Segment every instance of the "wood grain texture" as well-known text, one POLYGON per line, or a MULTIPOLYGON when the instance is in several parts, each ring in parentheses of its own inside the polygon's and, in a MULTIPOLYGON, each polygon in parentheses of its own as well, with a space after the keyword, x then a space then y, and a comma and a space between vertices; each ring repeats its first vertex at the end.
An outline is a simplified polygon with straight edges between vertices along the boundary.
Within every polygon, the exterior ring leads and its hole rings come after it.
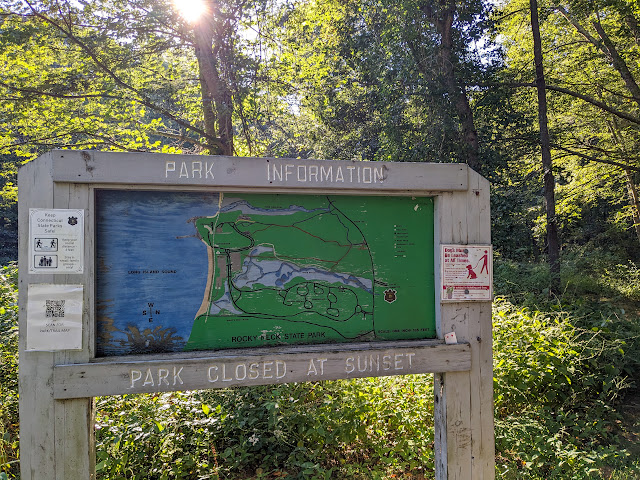
POLYGON ((54 181, 91 184, 112 184, 200 186, 217 187, 240 191, 249 187, 253 193, 261 192, 313 190, 317 193, 346 192, 376 194, 421 195, 429 191, 466 191, 468 187, 467 166, 459 164, 443 164, 376 162, 251 158, 233 157, 126 153, 60 150, 52 152, 54 181))
POLYGON ((21 447, 20 452, 21 478, 28 480, 43 478, 44 471, 49 475, 55 472, 55 457, 54 422, 55 418, 53 394, 52 388, 47 388, 52 382, 54 358, 52 353, 44 352, 26 352, 27 310, 28 287, 30 283, 53 283, 55 276, 48 274, 28 274, 29 236, 29 208, 53 208, 53 184, 51 180, 52 163, 50 154, 46 154, 39 159, 20 168, 18 178, 18 186, 20 193, 18 204, 19 212, 19 327, 20 331, 19 342, 20 365, 19 372, 19 391, 20 431, 21 447))
POLYGON ((446 425, 447 427, 446 414, 447 390, 444 383, 445 377, 445 373, 436 373, 434 376, 434 454, 435 476, 435 480, 447 480, 448 476, 448 472, 447 463, 448 459, 447 450, 448 442, 446 425))
MULTIPOLYGON (((95 467, 95 444, 93 432, 94 416, 94 402, 92 397, 86 395, 85 398, 54 402, 55 416, 54 433, 56 453, 56 480, 63 480, 73 478, 93 478, 95 467)), ((85 261, 83 274, 55 275, 55 283, 66 284, 83 284, 83 315, 82 350, 78 351, 66 350, 54 353, 54 364, 87 362, 91 358, 93 350, 94 325, 93 292, 94 264, 90 261, 85 261)), ((93 219, 90 211, 87 207, 91 205, 93 196, 88 185, 76 184, 54 182, 54 208, 73 208, 84 209, 84 226, 85 230, 84 243, 84 259, 94 259, 94 248, 93 219)))
POLYGON ((450 345, 432 341, 415 341, 411 347, 381 347, 374 344, 362 348, 326 349, 298 353, 236 354, 228 352, 206 356, 201 353, 199 357, 186 359, 173 355, 163 359, 130 361, 124 357, 119 361, 104 361, 92 363, 61 365, 56 366, 54 379, 55 397, 59 399, 134 393, 145 393, 261 385, 308 381, 328 380, 450 371, 463 371, 471 368, 471 354, 469 346, 464 344, 450 345))
MULTIPOLYGON (((436 376, 435 395, 441 399, 435 404, 435 422, 436 436, 442 444, 436 452, 436 478, 440 480, 449 479, 470 480, 495 478, 493 415, 493 394, 491 302, 441 302, 439 338, 449 332, 455 331, 458 341, 468 342, 471 348, 472 361, 470 372, 451 372, 436 376)), ((453 192, 439 196, 437 206, 439 214, 436 218, 440 244, 489 245, 491 240, 490 233, 489 183, 470 169, 469 174, 469 189, 465 192, 453 192)))
MULTIPOLYGON (((66 480, 72 478, 93 478, 95 466, 95 451, 93 447, 93 399, 89 398, 62 402, 55 400, 53 394, 53 368, 56 363, 86 361, 91 357, 90 341, 93 334, 90 324, 90 291, 85 289, 83 312, 83 350, 78 352, 25 352, 26 345, 27 317, 26 306, 29 285, 37 283, 90 285, 93 273, 90 267, 81 275, 29 274, 27 270, 30 238, 28 215, 29 208, 85 208, 89 199, 89 189, 86 185, 80 186, 52 182, 52 155, 48 154, 21 168, 19 174, 19 220, 20 246, 19 250, 20 358, 19 381, 20 396, 21 478, 66 480)), ((92 239, 85 242, 85 258, 93 258, 92 239)))

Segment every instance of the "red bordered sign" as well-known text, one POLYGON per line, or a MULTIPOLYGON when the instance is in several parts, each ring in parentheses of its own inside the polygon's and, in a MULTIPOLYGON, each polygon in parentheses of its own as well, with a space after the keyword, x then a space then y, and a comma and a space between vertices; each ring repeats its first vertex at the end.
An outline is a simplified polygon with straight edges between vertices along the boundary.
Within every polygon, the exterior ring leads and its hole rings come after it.
POLYGON ((492 245, 441 245, 441 300, 446 301, 491 301, 493 294, 492 284, 493 278, 492 245))

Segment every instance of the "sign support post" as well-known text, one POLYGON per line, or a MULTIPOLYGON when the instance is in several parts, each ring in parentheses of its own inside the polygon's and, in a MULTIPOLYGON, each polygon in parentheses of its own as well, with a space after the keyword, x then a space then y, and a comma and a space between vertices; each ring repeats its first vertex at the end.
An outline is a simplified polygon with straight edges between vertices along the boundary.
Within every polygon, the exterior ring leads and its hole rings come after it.
MULTIPOLYGON (((440 274, 448 258, 445 249, 483 246, 490 252, 489 183, 463 164, 406 164, 222 157, 71 151, 53 151, 22 167, 19 172, 20 248, 19 254, 20 360, 19 377, 20 399, 21 479, 30 480, 49 478, 56 480, 95 478, 94 396, 168 391, 434 372, 436 479, 494 479, 493 386, 490 288, 483 297, 490 264, 468 265, 469 273, 458 286, 481 292, 447 296, 453 276, 440 274), (255 342, 239 348, 137 355, 101 356, 96 285, 101 276, 97 254, 98 232, 96 192, 109 191, 223 193, 227 195, 315 195, 432 198, 434 207, 433 270, 432 283, 424 293, 426 298, 433 294, 435 327, 434 337, 367 338, 343 342, 257 346, 255 335, 233 337, 255 342), (456 344, 444 343, 445 335, 455 333, 456 344), (84 235, 73 229, 80 224, 84 235)), ((371 289, 386 302, 397 306, 404 293, 391 286, 383 286, 384 293, 371 289)), ((231 247, 221 248, 226 254, 227 276, 243 257, 231 247)), ((144 321, 157 322, 170 317, 157 304, 144 321)), ((400 228, 393 234, 403 248, 412 243, 400 228)), ((213 223, 210 230, 225 233, 224 227, 213 223)), ((214 265, 225 266, 224 254, 214 265)), ((244 213, 240 221, 251 221, 244 213)))
MULTIPOLYGON (((88 189, 76 184, 53 182, 53 154, 49 153, 22 167, 19 176, 19 210, 21 220, 19 224, 19 320, 20 336, 19 340, 20 448, 21 477, 27 479, 38 479, 49 478, 54 480, 95 479, 94 405, 93 396, 59 401, 54 398, 53 387, 54 365, 87 362, 93 357, 93 335, 94 315, 93 309, 89 307, 93 292, 93 265, 85 265, 82 273, 54 275, 45 269, 40 273, 28 273, 29 265, 30 239, 28 215, 29 208, 56 209, 78 208, 86 209, 92 202, 88 189), (60 285, 79 284, 84 285, 82 347, 78 350, 44 351, 27 351, 27 315, 29 284, 56 284, 60 285)), ((89 215, 84 250, 85 258, 91 258, 93 251, 92 223, 89 215)))
MULTIPOLYGON (((495 477, 493 407, 493 373, 492 356, 491 301, 474 302, 460 301, 441 301, 440 306, 440 326, 438 337, 442 339, 447 332, 456 332, 457 342, 468 342, 471 348, 472 363, 470 371, 438 373, 434 375, 435 384, 436 476, 437 480, 452 479, 486 479, 495 477)), ((468 190, 461 192, 447 192, 437 197, 436 206, 436 236, 441 244, 490 245, 490 213, 489 182, 470 170, 468 190)))

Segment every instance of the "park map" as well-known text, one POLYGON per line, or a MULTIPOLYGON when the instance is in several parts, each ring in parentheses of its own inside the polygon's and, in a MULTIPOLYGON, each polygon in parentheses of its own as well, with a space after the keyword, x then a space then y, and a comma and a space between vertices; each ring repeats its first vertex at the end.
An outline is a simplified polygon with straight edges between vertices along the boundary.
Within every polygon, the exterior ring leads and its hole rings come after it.
POLYGON ((151 199, 142 192, 106 192, 99 196, 98 233, 103 240, 98 242, 98 352, 105 355, 185 350, 201 350, 281 345, 429 338, 435 337, 433 246, 433 202, 432 198, 344 196, 214 194, 209 196, 188 193, 154 192, 151 199), (130 241, 139 231, 153 232, 145 245, 130 241), (149 255, 149 247, 155 252, 170 251, 179 255, 149 255), (117 278, 117 271, 126 279, 124 283, 117 278))

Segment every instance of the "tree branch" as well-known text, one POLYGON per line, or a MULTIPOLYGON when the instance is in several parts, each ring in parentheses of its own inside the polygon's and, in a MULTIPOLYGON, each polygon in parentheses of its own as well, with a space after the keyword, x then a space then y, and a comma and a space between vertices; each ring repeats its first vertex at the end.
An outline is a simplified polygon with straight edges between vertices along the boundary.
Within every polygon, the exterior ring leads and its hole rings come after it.
MULTIPOLYGON (((582 100, 595 106, 613 115, 631 122, 640 125, 640 117, 638 117, 616 109, 592 97, 567 89, 563 87, 546 84, 545 88, 548 90, 559 92, 582 100)), ((533 88, 537 87, 535 83, 516 82, 503 82, 505 83, 483 84, 476 84, 477 87, 506 87, 517 88, 522 87, 533 88)))
POLYGON ((566 152, 571 155, 574 155, 589 161, 606 164, 614 166, 621 168, 625 170, 632 170, 640 173, 640 167, 636 167, 626 164, 610 160, 597 158, 592 156, 563 147, 557 144, 552 144, 553 148, 559 150, 566 152))
POLYGON ((99 98, 122 99, 122 97, 106 94, 99 93, 93 94, 78 94, 74 95, 70 94, 64 94, 47 91, 14 86, 0 80, 0 86, 14 91, 39 96, 45 96, 63 99, 76 99, 99 98))
POLYGON ((211 145, 206 144, 183 134, 175 134, 170 132, 164 131, 156 130, 152 132, 157 135, 179 141, 182 143, 190 143, 198 146, 204 149, 210 149, 211 145))
POLYGON ((137 96, 136 101, 141 104, 165 116, 184 128, 195 132, 207 139, 207 141, 213 145, 222 146, 221 140, 217 138, 212 138, 203 130, 176 116, 166 109, 152 102, 138 90, 125 82, 103 62, 98 57, 96 52, 78 38, 70 29, 68 30, 52 19, 36 10, 34 6, 28 0, 24 0, 36 17, 50 24, 62 33, 71 41, 80 47, 80 49, 92 59, 96 66, 111 78, 117 85, 126 90, 133 92, 137 96))
POLYGON ((618 73, 624 82, 636 103, 640 105, 640 88, 635 80, 626 63, 605 31, 600 22, 599 18, 591 23, 599 37, 599 40, 590 34, 578 20, 567 10, 562 6, 556 6, 556 10, 560 12, 574 27, 577 31, 608 59, 609 62, 618 73))
POLYGON ((572 24, 577 31, 590 43, 598 49, 602 51, 602 45, 580 24, 578 20, 574 17, 562 6, 559 5, 555 7, 568 22, 572 24))
POLYGON ((640 89, 622 56, 618 52, 613 43, 602 27, 601 23, 598 21, 593 23, 593 25, 601 39, 611 62, 616 71, 618 72, 637 104, 640 105, 640 89))

